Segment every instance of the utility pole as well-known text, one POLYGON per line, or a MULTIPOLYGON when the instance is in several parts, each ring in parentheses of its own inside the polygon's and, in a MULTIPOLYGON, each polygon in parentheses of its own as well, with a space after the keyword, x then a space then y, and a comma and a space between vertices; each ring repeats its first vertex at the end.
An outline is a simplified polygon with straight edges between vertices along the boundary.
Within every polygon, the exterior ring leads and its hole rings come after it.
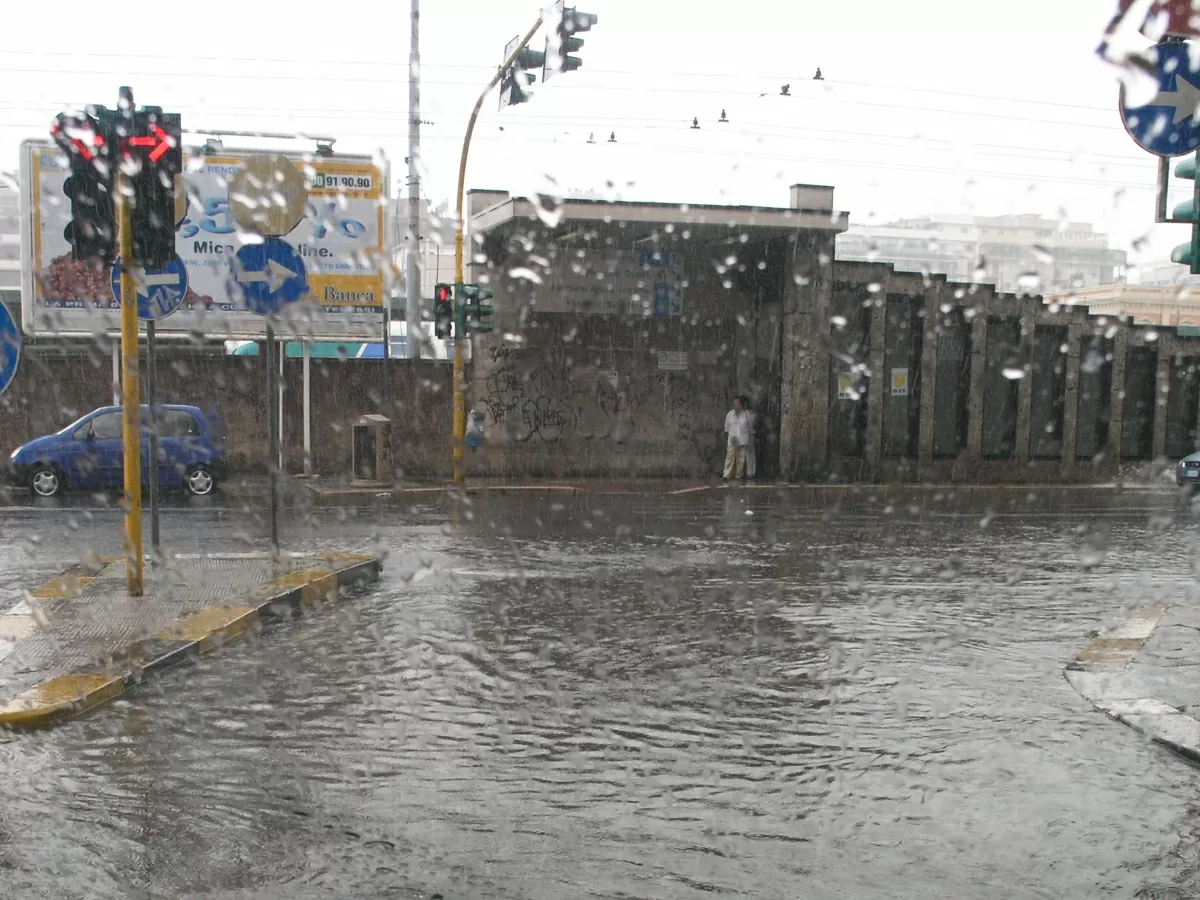
POLYGON ((420 147, 420 67, 419 40, 419 0, 411 0, 411 34, 410 39, 408 179, 409 223, 407 239, 408 245, 406 272, 406 323, 408 358, 414 361, 420 360, 421 287, 419 251, 420 229, 420 180, 418 167, 420 147))

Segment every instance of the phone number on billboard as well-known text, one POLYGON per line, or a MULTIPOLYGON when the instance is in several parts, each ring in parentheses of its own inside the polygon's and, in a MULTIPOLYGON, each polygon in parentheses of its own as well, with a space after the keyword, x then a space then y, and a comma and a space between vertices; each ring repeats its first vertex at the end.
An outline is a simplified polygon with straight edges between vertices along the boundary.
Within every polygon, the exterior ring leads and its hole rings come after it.
POLYGON ((370 175, 348 175, 318 172, 309 177, 309 188, 315 189, 371 190, 374 186, 374 178, 370 175))

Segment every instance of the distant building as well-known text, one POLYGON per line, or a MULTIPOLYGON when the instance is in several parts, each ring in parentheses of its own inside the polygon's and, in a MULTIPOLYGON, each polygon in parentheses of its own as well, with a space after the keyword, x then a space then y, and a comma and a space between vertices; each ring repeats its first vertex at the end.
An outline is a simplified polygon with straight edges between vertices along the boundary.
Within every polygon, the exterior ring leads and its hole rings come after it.
POLYGON ((19 315, 21 278, 20 213, 20 204, 16 175, 9 178, 0 177, 0 300, 8 304, 13 311, 19 315))
MULTIPOLYGON (((421 206, 421 231, 418 244, 420 259, 421 283, 421 297, 429 301, 427 314, 431 313, 435 284, 454 282, 454 238, 456 221, 455 212, 444 207, 434 208, 427 200, 421 206)), ((406 296, 405 279, 407 260, 408 222, 408 200, 403 196, 389 201, 386 242, 385 246, 393 248, 393 263, 397 272, 391 309, 403 316, 406 296)), ((464 267, 469 268, 471 261, 469 244, 465 249, 464 267)))
POLYGON ((875 261, 893 264, 898 270, 942 274, 953 280, 994 284, 1001 292, 1036 294, 1123 281, 1127 253, 1109 248, 1107 235, 1094 232, 1090 223, 1064 223, 1034 215, 980 216, 952 215, 929 216, 899 220, 878 226, 854 225, 836 240, 836 258, 841 261, 875 261))
POLYGON ((1113 317, 1127 317, 1136 325, 1152 325, 1191 329, 1200 328, 1200 285, 1158 284, 1115 284, 1084 289, 1046 294, 1043 300, 1048 304, 1087 306, 1090 315, 1113 317))

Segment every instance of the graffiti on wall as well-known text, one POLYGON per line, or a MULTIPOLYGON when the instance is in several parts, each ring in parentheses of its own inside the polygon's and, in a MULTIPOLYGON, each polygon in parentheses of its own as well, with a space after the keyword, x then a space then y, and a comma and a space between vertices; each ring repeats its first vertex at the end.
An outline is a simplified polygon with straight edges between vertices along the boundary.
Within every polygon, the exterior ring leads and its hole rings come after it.
POLYGON ((727 389, 724 378, 644 368, 633 376, 573 364, 568 358, 524 360, 511 352, 495 362, 499 364, 485 379, 482 399, 491 421, 505 428, 508 438, 517 442, 539 441, 552 444, 564 439, 607 440, 617 443, 663 437, 679 451, 707 456, 718 443, 724 415, 727 389))

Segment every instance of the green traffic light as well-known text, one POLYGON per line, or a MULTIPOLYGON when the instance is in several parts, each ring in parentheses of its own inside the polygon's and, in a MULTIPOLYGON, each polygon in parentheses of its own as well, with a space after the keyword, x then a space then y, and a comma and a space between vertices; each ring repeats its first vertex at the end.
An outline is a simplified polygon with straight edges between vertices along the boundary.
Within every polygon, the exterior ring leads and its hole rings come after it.
POLYGON ((1183 159, 1175 168, 1175 175, 1180 178, 1193 179, 1196 177, 1196 173, 1197 167, 1196 158, 1194 156, 1183 159))

